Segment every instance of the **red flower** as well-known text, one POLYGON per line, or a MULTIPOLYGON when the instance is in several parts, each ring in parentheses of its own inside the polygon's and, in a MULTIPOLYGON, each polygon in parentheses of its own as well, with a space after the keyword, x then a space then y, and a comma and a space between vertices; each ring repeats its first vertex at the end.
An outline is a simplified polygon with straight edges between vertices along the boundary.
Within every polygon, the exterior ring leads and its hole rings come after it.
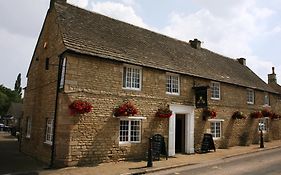
POLYGON ((167 118, 171 117, 172 113, 173 112, 169 109, 168 105, 167 107, 160 107, 156 113, 156 116, 162 118, 167 118))
POLYGON ((91 112, 91 111, 93 107, 89 102, 80 100, 77 100, 73 101, 69 106, 70 111, 71 109, 71 115, 82 114, 91 112))
POLYGON ((268 109, 263 109, 261 112, 264 118, 265 117, 270 117, 274 114, 268 109))
POLYGON ((263 116, 261 111, 254 111, 256 112, 252 112, 250 115, 251 118, 262 118, 263 116))
POLYGON ((233 119, 246 119, 246 117, 243 113, 239 111, 235 111, 232 116, 233 119))
POLYGON ((217 116, 217 112, 216 111, 212 109, 212 110, 208 108, 204 108, 206 109, 203 109, 202 115, 204 120, 205 120, 209 117, 213 118, 212 119, 216 117, 217 116))
POLYGON ((134 105, 131 102, 127 102, 114 109, 114 116, 118 117, 119 116, 128 116, 132 115, 133 116, 138 113, 138 112, 134 105))

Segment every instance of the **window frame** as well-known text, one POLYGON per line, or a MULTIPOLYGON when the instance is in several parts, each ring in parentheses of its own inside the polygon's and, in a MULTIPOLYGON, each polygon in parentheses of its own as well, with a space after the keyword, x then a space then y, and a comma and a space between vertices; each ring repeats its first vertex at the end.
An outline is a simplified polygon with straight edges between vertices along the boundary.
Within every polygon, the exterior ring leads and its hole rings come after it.
POLYGON ((253 89, 247 89, 247 104, 251 104, 251 105, 255 104, 255 93, 253 89), (249 101, 250 98, 252 98, 252 101, 249 101), (251 94, 252 97, 250 97, 251 94))
POLYGON ((31 138, 32 124, 32 118, 31 117, 27 117, 26 130, 26 136, 25 137, 27 138, 31 138))
POLYGON ((167 72, 165 76, 166 77, 166 94, 171 95, 180 95, 180 76, 179 74, 169 73, 167 72), (174 81, 171 79, 171 83, 170 84, 171 88, 169 86, 168 88, 169 82, 168 78, 170 77, 171 78, 173 77, 174 79, 176 76, 177 80, 177 91, 179 92, 173 92, 173 87, 174 81), (171 90, 172 92, 167 91, 168 89, 172 89, 171 90))
POLYGON ((67 58, 65 57, 64 56, 61 63, 61 67, 60 78, 59 89, 63 89, 65 84, 65 78, 66 72, 67 58))
POLYGON ((214 140, 218 140, 222 138, 223 130, 223 124, 224 120, 222 119, 210 119, 208 120, 210 123, 210 134, 212 134, 214 140), (220 124, 219 129, 220 133, 219 131, 219 134, 221 136, 217 137, 218 134, 216 132, 216 125, 219 123, 220 124), (213 135, 212 129, 211 127, 212 123, 216 123, 215 126, 215 132, 213 135))
POLYGON ((264 106, 270 106, 270 97, 268 93, 265 93, 264 98, 264 106), (267 97, 267 98, 266 99, 266 97, 267 97))
POLYGON ((135 119, 127 118, 123 118, 125 119, 120 119, 119 124, 119 135, 118 140, 119 138, 119 143, 120 145, 125 144, 130 144, 141 143, 141 136, 142 124, 142 120, 137 118, 135 119), (124 141, 122 141, 120 140, 121 136, 121 122, 123 121, 127 121, 128 123, 128 132, 127 130, 128 134, 128 140, 124 141), (132 122, 133 122, 135 121, 139 122, 139 130, 136 130, 140 133, 136 136, 140 139, 137 141, 132 141, 131 137, 133 136, 131 135, 132 129, 132 122))
POLYGON ((210 85, 211 97, 212 100, 220 100, 221 98, 221 91, 220 93, 221 89, 220 84, 219 82, 211 81, 210 85), (217 93, 214 92, 217 90, 214 88, 217 88, 213 85, 218 85, 218 97, 216 97, 212 96, 217 93))
POLYGON ((52 118, 47 118, 46 121, 46 126, 45 135, 45 139, 44 143, 51 145, 53 144, 53 135, 54 123, 54 119, 52 118), (50 123, 47 121, 51 121, 50 123))
POLYGON ((141 91, 142 83, 142 68, 138 66, 124 64, 122 68, 122 89, 129 90, 141 91), (131 86, 129 86, 131 87, 127 86, 127 78, 128 80, 127 75, 128 69, 139 70, 139 82, 136 82, 140 85, 139 86, 138 88, 134 87, 132 87, 133 83, 137 83, 133 81, 134 76, 131 70, 131 74, 132 74, 130 78, 131 84, 130 82, 131 86))

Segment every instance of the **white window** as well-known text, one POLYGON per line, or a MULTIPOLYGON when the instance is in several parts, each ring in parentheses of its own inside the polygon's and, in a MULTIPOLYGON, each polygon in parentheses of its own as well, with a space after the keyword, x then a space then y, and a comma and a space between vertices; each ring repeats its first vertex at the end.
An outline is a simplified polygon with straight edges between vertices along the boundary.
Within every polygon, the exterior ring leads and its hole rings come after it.
POLYGON ((26 129, 26 138, 30 138, 31 134, 32 121, 30 117, 27 118, 26 129))
POLYGON ((259 128, 257 129, 264 131, 268 131, 268 118, 263 118, 259 120, 259 128))
POLYGON ((254 104, 254 98, 255 98, 254 94, 254 90, 250 89, 248 89, 247 92, 247 103, 250 104, 254 104))
POLYGON ((211 82, 211 99, 218 100, 220 99, 220 83, 216 82, 211 82))
POLYGON ((53 138, 53 123, 54 119, 50 119, 50 118, 46 120, 46 130, 45 139, 45 143, 50 144, 52 144, 53 138))
POLYGON ((141 68, 133 66, 124 66, 123 71, 123 88, 128 89, 136 90, 140 90, 141 88, 141 68))
POLYGON ((65 79, 66 65, 66 58, 63 58, 61 70, 60 80, 60 84, 59 88, 62 89, 64 87, 65 79))
POLYGON ((264 99, 264 105, 266 106, 270 106, 270 104, 269 95, 267 94, 265 94, 264 99))
POLYGON ((125 120, 121 119, 123 120, 120 120, 120 124, 119 139, 119 143, 140 143, 141 139, 141 120, 133 120, 129 119, 125 120))
POLYGON ((166 77, 166 93, 169 94, 179 95, 180 89, 179 91, 180 84, 179 75, 173 74, 167 74, 166 77))
POLYGON ((209 120, 210 122, 210 131, 214 139, 219 139, 221 138, 222 130, 222 121, 213 120, 209 120))

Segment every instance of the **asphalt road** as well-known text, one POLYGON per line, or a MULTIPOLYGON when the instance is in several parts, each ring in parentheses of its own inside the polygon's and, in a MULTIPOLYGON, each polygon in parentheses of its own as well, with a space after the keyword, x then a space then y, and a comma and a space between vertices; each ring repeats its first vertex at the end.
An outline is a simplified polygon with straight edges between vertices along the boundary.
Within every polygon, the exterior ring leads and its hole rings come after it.
POLYGON ((19 174, 34 175, 39 174, 34 170, 41 170, 48 166, 46 165, 41 162, 37 161, 34 159, 20 152, 19 153, 19 148, 17 139, 9 134, 10 133, 0 131, 0 174, 15 174, 13 173, 19 174))
POLYGON ((202 164, 174 169, 155 173, 152 174, 157 175, 176 175, 174 174, 181 175, 238 175, 281 175, 281 148, 277 148, 279 149, 275 149, 244 155, 231 158, 220 159, 215 161, 209 162, 202 164))

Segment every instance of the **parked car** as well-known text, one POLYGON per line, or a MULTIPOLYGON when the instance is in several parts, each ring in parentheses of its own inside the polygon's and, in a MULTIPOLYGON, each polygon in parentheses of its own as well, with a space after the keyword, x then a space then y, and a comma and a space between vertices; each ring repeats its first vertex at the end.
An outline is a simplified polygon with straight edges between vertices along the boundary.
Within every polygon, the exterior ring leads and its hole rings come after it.
POLYGON ((0 131, 4 131, 4 129, 5 125, 2 123, 0 123, 0 131))

